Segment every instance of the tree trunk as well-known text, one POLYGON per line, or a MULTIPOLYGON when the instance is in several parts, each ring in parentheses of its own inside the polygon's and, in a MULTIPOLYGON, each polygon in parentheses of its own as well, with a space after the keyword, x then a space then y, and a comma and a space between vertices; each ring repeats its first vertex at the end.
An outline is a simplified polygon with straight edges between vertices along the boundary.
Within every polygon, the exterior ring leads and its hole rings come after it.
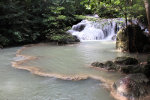
POLYGON ((148 0, 144 0, 144 3, 146 11, 147 18, 148 22, 148 27, 149 33, 150 35, 150 5, 148 0))

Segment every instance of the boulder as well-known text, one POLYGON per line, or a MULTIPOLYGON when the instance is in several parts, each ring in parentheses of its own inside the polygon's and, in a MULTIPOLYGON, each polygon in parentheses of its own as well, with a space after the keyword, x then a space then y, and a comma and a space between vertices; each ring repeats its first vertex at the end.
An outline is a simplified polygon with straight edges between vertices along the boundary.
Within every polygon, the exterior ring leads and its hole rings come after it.
POLYGON ((65 44, 70 44, 78 42, 80 42, 80 41, 77 36, 74 36, 70 34, 56 34, 48 36, 47 37, 47 41, 53 42, 51 41, 55 42, 60 45, 65 44))
POLYGON ((150 55, 148 55, 147 59, 147 63, 150 64, 150 55))
POLYGON ((138 65, 128 65, 124 66, 120 66, 120 72, 127 74, 140 73, 142 72, 142 68, 138 65))
POLYGON ((134 58, 130 57, 117 57, 114 62, 112 61, 107 61, 103 63, 99 62, 94 62, 90 65, 96 67, 103 68, 109 71, 111 70, 112 71, 119 71, 126 74, 133 73, 137 73, 141 72, 141 68, 138 64, 138 60, 134 58))
POLYGON ((104 68, 104 64, 99 62, 94 62, 90 65, 96 67, 104 68))
POLYGON ((148 55, 147 60, 147 62, 146 62, 142 64, 141 63, 142 73, 144 73, 149 79, 150 77, 150 55, 148 55))
POLYGON ((147 90, 149 80, 145 75, 141 73, 136 73, 138 74, 130 74, 126 76, 123 78, 122 78, 113 84, 113 87, 116 91, 118 93, 121 95, 131 99, 131 98, 133 99, 142 97, 148 94, 148 88, 147 90))
POLYGON ((112 71, 116 70, 115 71, 117 70, 115 64, 111 61, 107 61, 103 63, 97 62, 92 63, 91 66, 96 67, 103 68, 109 71, 110 70, 114 70, 112 71))
POLYGON ((73 26, 73 30, 81 32, 83 29, 84 31, 84 29, 86 25, 87 24, 78 24, 73 26))
POLYGON ((112 61, 108 61, 104 63, 104 68, 108 70, 116 70, 116 66, 112 61))
POLYGON ((150 77, 150 64, 147 64, 143 66, 143 72, 149 79, 150 77))
POLYGON ((137 65, 138 64, 138 60, 134 58, 130 57, 117 57, 114 62, 115 64, 126 65, 137 65))
POLYGON ((149 37, 147 37, 140 27, 139 25, 128 25, 128 26, 118 31, 117 35, 116 44, 116 48, 122 50, 120 51, 133 52, 150 52, 150 48, 149 43, 150 45, 149 37))

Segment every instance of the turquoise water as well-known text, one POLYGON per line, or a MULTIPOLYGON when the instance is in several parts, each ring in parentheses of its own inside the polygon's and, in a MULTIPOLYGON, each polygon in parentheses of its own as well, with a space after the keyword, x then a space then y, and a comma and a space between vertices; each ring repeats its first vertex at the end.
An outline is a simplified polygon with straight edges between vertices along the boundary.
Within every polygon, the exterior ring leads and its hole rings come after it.
POLYGON ((81 78, 85 78, 89 77, 96 78, 103 78, 110 79, 114 81, 121 77, 121 76, 119 73, 107 72, 96 70, 93 68, 89 68, 91 67, 90 64, 95 61, 99 61, 103 62, 109 60, 111 60, 118 56, 122 56, 123 54, 116 51, 115 50, 115 46, 114 48, 115 43, 111 41, 104 42, 104 41, 97 41, 92 42, 83 42, 79 44, 70 45, 62 46, 56 46, 48 44, 42 44, 34 46, 28 47, 21 52, 22 55, 31 56, 38 58, 34 60, 30 60, 26 63, 21 64, 26 67, 23 67, 27 69, 32 69, 32 72, 40 75, 43 76, 56 76, 56 78, 61 78, 61 76, 67 78, 67 79, 71 79, 75 77, 80 79, 81 78), (33 70, 33 68, 37 68, 41 71, 39 72, 35 71, 38 69, 33 70))
POLYGON ((37 45, 28 47, 21 52, 21 54, 31 56, 37 57, 37 59, 27 61, 20 66, 28 68, 33 67, 40 69, 41 75, 40 77, 37 73, 33 74, 25 70, 16 69, 11 66, 11 61, 16 61, 23 60, 15 55, 17 50, 21 49, 21 47, 9 48, 1 50, 0 51, 0 100, 115 100, 111 96, 109 91, 103 87, 103 83, 98 78, 103 78, 112 82, 116 80, 122 76, 121 74, 117 73, 100 71, 90 67, 90 64, 94 61, 105 61, 114 59, 117 56, 121 56, 125 55, 115 50, 115 43, 111 41, 95 41, 91 42, 83 42, 78 44, 62 46, 56 46, 49 44, 37 45), (71 79, 72 77, 76 77, 82 80, 78 81, 71 81, 59 79, 58 80, 58 76, 62 76, 68 78, 66 79, 71 79), (51 77, 44 77, 44 74, 49 75, 53 74, 57 76, 51 77), (82 78, 86 78, 83 81, 82 78))
POLYGON ((28 72, 23 70, 19 70, 12 67, 10 62, 14 60, 13 59, 15 56, 16 50, 21 48, 8 48, 6 49, 0 50, 0 64, 1 62, 0 71, 0 100, 113 100, 113 98, 112 98, 107 90, 101 87, 101 82, 99 81, 90 79, 78 81, 66 81, 60 80, 56 78, 41 77, 36 75, 31 74, 28 72))

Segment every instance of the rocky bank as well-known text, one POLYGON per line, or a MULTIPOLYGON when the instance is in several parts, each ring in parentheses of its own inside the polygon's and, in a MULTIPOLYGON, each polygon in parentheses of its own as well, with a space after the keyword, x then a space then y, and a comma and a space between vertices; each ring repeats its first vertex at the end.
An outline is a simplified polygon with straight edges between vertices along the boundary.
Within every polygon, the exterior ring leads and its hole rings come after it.
POLYGON ((118 80, 119 81, 114 82, 113 86, 112 86, 113 88, 119 95, 124 97, 128 99, 126 100, 148 100, 146 99, 142 99, 145 98, 150 92, 149 93, 150 85, 150 57, 149 55, 146 62, 141 62, 137 59, 132 57, 118 57, 113 60, 114 61, 98 62, 93 62, 91 65, 91 66, 102 69, 108 71, 113 71, 120 72, 127 75, 125 77, 118 80))

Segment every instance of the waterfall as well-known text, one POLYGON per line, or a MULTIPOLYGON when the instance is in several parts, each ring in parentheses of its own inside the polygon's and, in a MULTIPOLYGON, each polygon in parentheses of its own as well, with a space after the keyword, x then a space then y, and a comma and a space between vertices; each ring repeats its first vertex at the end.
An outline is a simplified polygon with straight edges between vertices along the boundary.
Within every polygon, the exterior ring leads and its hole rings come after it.
POLYGON ((123 27, 124 25, 125 20, 122 18, 116 18, 112 19, 99 19, 92 21, 87 20, 83 20, 79 23, 75 25, 73 25, 72 29, 67 32, 70 33, 73 35, 77 36, 81 41, 84 40, 110 40, 114 39, 114 38, 116 34, 119 30, 119 29, 123 27))

